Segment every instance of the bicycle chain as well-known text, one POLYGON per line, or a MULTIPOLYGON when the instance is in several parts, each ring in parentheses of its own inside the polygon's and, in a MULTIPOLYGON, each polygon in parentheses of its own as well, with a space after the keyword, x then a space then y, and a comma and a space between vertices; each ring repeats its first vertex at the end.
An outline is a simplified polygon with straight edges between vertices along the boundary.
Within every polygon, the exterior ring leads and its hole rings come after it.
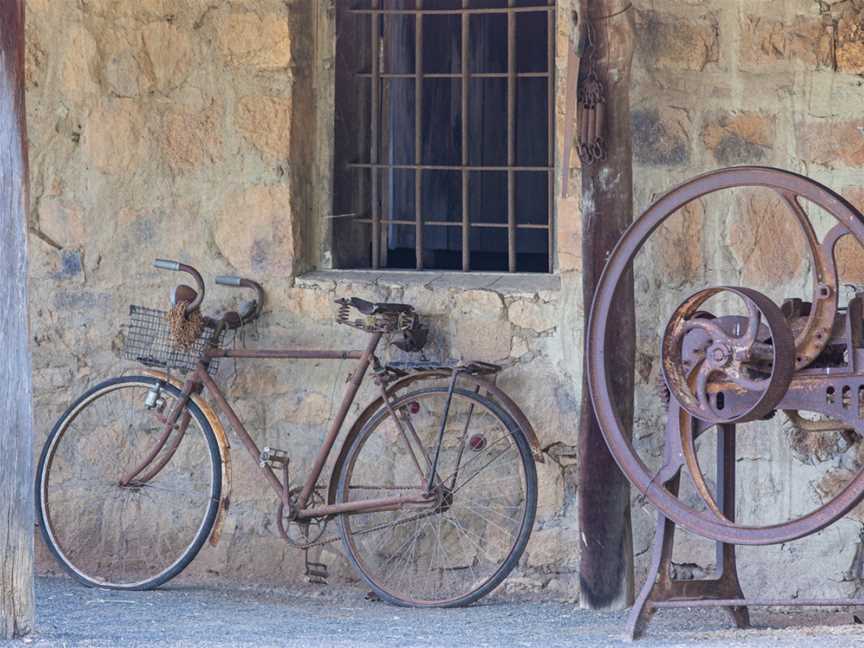
MULTIPOLYGON (((394 522, 383 523, 354 533, 351 535, 362 535, 393 526, 397 526, 430 516, 436 511, 428 511, 394 522)), ((311 548, 332 544, 342 539, 340 534, 330 538, 317 540, 314 542, 303 545, 293 545, 305 551, 311 548)), ((414 490, 414 487, 364 487, 369 490, 414 490)))
MULTIPOLYGON (((437 511, 429 511, 412 516, 396 522, 384 523, 352 533, 352 535, 361 535, 369 533, 389 527, 394 527, 424 518, 433 515, 437 511)), ((299 546, 300 549, 309 549, 334 543, 342 538, 338 535, 331 538, 316 541, 307 545, 299 546)))

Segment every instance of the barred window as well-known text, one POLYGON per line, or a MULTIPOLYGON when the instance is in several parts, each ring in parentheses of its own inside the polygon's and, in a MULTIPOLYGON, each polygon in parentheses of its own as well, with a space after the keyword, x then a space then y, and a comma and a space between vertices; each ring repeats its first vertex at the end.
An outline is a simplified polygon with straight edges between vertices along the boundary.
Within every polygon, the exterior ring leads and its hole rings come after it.
POLYGON ((550 272, 553 202, 554 2, 515 0, 358 0, 337 3, 336 127, 332 250, 336 267, 521 272, 550 272))

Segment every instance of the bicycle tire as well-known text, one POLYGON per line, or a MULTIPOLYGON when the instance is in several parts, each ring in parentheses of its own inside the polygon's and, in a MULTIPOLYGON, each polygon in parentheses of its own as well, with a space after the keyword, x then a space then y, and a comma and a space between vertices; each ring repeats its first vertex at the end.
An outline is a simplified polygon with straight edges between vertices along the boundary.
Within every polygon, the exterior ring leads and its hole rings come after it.
MULTIPOLYGON (((49 499, 50 495, 51 471, 64 438, 73 422, 90 406, 104 396, 125 389, 139 387, 149 390, 154 386, 161 385, 160 390, 177 399, 181 393, 175 386, 150 376, 125 376, 108 379, 94 386, 74 401, 57 421, 51 431, 42 450, 38 465, 35 484, 38 522, 43 540, 53 556, 65 571, 77 581, 90 587, 124 590, 145 590, 157 588, 180 574, 194 559, 211 533, 218 512, 221 494, 222 467, 218 443, 210 425, 200 408, 191 399, 185 407, 192 417, 182 444, 192 431, 192 420, 202 436, 209 456, 210 468, 210 485, 207 506, 191 541, 166 568, 151 576, 126 583, 113 582, 110 578, 87 572, 80 563, 84 558, 76 562, 63 549, 56 523, 52 522, 49 499)), ((103 536, 111 531, 110 525, 106 530, 100 527, 103 536)), ((169 463, 176 459, 173 454, 169 463)))
MULTIPOLYGON (((481 407, 499 422, 503 431, 513 442, 513 448, 524 479, 524 509, 505 556, 495 568, 467 590, 440 597, 420 597, 381 583, 381 578, 369 564, 369 556, 363 554, 356 541, 367 529, 353 529, 351 522, 354 518, 367 514, 344 514, 339 517, 342 544, 350 562, 366 584, 384 601, 401 607, 458 607, 471 604, 493 591, 514 569, 523 553, 533 528, 537 502, 537 483, 536 468, 527 438, 509 414, 494 401, 475 392, 457 388, 453 392, 454 397, 481 407)), ((340 477, 337 492, 337 503, 350 501, 348 495, 357 461, 365 446, 384 422, 393 417, 386 405, 370 418, 355 438, 344 459, 344 464, 338 468, 340 477)), ((393 403, 393 410, 398 412, 425 398, 434 396, 445 399, 449 389, 442 387, 421 389, 402 396, 393 403)), ((459 489, 463 486, 453 489, 452 504, 439 516, 443 519, 444 515, 455 509, 459 489)), ((379 475, 385 472, 381 465, 374 465, 376 453, 370 453, 370 472, 377 471, 379 475)), ((467 569, 461 565, 453 567, 438 567, 437 571, 467 569)), ((441 548, 441 522, 438 526, 438 544, 441 548)), ((462 441, 463 453, 468 435, 466 430, 462 441)), ((434 553, 429 566, 430 573, 435 559, 434 553)), ((404 523, 397 521, 390 525, 394 527, 404 523)))

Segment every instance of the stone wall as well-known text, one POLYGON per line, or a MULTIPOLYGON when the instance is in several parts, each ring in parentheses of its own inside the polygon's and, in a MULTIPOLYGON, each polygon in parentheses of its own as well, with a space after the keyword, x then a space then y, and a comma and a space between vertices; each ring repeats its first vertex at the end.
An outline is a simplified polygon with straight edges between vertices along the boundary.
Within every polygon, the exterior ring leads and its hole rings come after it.
MULTIPOLYGON (((209 280, 217 274, 242 274, 262 281, 269 300, 263 319, 239 342, 251 346, 364 347, 364 334, 334 324, 333 299, 345 294, 413 303, 432 325, 430 357, 469 357, 504 364, 500 384, 515 396, 535 424, 544 447, 555 446, 555 457, 539 465, 541 500, 536 531, 519 572, 507 585, 515 589, 549 587, 561 596, 575 595, 578 547, 569 470, 576 433, 581 311, 578 286, 579 241, 574 199, 564 206, 573 214, 561 230, 561 279, 397 273, 306 273, 327 266, 328 161, 332 145, 332 87, 332 13, 324 3, 306 1, 90 0, 84 2, 33 0, 28 3, 28 108, 32 159, 32 313, 38 447, 70 400, 100 379, 134 368, 119 359, 120 334, 129 303, 165 308, 175 276, 151 269, 153 257, 180 259, 198 266, 209 280)), ((310 466, 328 420, 338 405, 350 362, 267 362, 249 368, 225 362, 219 379, 258 443, 289 449, 297 475, 310 466)), ((303 555, 280 540, 274 528, 275 501, 240 444, 234 442, 232 503, 219 546, 205 546, 188 575, 277 582, 302 577, 303 555)), ((205 306, 214 311, 237 302, 237 292, 210 285, 205 306)), ((322 555, 338 578, 352 575, 333 544, 322 555)), ((361 393, 352 415, 373 396, 371 385, 361 393)), ((40 569, 53 572, 56 566, 42 551, 40 569)), ((560 43, 561 61, 566 60, 566 32, 560 43)))
MULTIPOLYGON (((332 12, 328 3, 311 0, 137 0, 28 0, 27 82, 33 192, 31 213, 32 311, 37 447, 70 399, 98 380, 131 367, 118 359, 118 336, 130 302, 164 308, 173 277, 150 269, 154 256, 188 260, 210 277, 239 273, 261 280, 270 297, 264 318, 243 340, 248 346, 359 346, 362 334, 333 324, 332 299, 344 294, 414 303, 433 325, 430 355, 484 359, 505 365, 500 383, 527 410, 549 458, 539 466, 541 511, 526 557, 507 587, 577 597, 579 548, 574 479, 582 346, 581 239, 577 168, 571 175, 571 199, 557 201, 557 276, 552 279, 478 275, 329 272, 328 227, 332 113, 332 12)), ((864 203, 860 73, 864 72, 864 16, 860 2, 639 0, 635 5, 639 39, 635 62, 633 109, 636 199, 641 211, 655 196, 699 172, 732 164, 771 164, 804 172, 864 203)), ((637 287, 640 314, 636 437, 648 460, 657 463, 662 416, 656 397, 658 331, 674 307, 700 280, 749 282, 777 297, 806 293, 809 262, 784 241, 799 236, 769 195, 744 193, 695 205, 662 231, 640 259, 637 287)), ((348 368, 345 363, 265 363, 249 370, 226 362, 219 377, 259 442, 289 449, 296 466, 307 466, 338 400, 348 368)), ((741 442, 742 513, 794 513, 820 500, 860 464, 856 448, 836 444, 817 452, 805 441, 793 446, 778 421, 741 442)), ((273 527, 274 500, 254 475, 254 465, 235 442, 233 503, 219 547, 206 547, 189 570, 190 575, 275 582, 301 577, 303 556, 280 541, 273 527)), ((851 593, 860 587, 859 540, 864 516, 856 514, 808 542, 743 552, 747 587, 783 594, 851 593), (780 567, 802 573, 793 584, 774 579, 780 567)), ((562 0, 558 13, 558 155, 571 1, 562 0)), ((653 525, 652 509, 634 498, 638 567, 644 574, 653 525)), ((700 574, 714 561, 705 544, 690 539, 679 554, 682 572, 700 574)), ((213 286, 206 302, 214 310, 237 302, 236 293, 213 286)), ((346 563, 329 547, 322 557, 340 577, 350 578, 346 563)), ((864 277, 863 257, 848 249, 848 279, 864 277)), ((48 556, 41 555, 41 570, 55 569, 48 556)))

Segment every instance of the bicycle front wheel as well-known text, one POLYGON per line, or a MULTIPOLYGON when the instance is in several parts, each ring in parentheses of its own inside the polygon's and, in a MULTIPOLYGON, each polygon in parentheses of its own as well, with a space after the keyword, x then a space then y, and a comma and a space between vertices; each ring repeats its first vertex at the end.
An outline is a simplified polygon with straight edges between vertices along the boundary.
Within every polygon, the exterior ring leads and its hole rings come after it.
POLYGON ((436 493, 437 505, 406 506, 401 509, 345 514, 340 517, 343 544, 350 560, 368 585, 385 601, 402 606, 459 606, 473 603, 497 587, 517 564, 532 530, 536 509, 537 485, 536 470, 527 439, 512 418, 493 401, 474 392, 456 388, 446 417, 448 394, 447 388, 428 388, 402 396, 392 405, 398 422, 385 406, 366 423, 353 441, 340 472, 337 499, 341 503, 390 497, 420 495, 425 489, 425 479, 436 452, 443 423, 444 430, 433 489, 436 493))
POLYGON ((170 437, 160 446, 166 422, 181 394, 175 387, 145 375, 109 379, 86 392, 61 416, 47 439, 38 465, 36 487, 37 514, 44 541, 65 571, 87 586, 134 590, 155 588, 177 575, 191 562, 209 536, 218 510, 221 488, 221 458, 214 434, 202 411, 191 401, 186 405, 170 437), (125 486, 121 483, 140 466, 144 469, 125 486), (188 427, 180 436, 180 422, 188 416, 188 427))

